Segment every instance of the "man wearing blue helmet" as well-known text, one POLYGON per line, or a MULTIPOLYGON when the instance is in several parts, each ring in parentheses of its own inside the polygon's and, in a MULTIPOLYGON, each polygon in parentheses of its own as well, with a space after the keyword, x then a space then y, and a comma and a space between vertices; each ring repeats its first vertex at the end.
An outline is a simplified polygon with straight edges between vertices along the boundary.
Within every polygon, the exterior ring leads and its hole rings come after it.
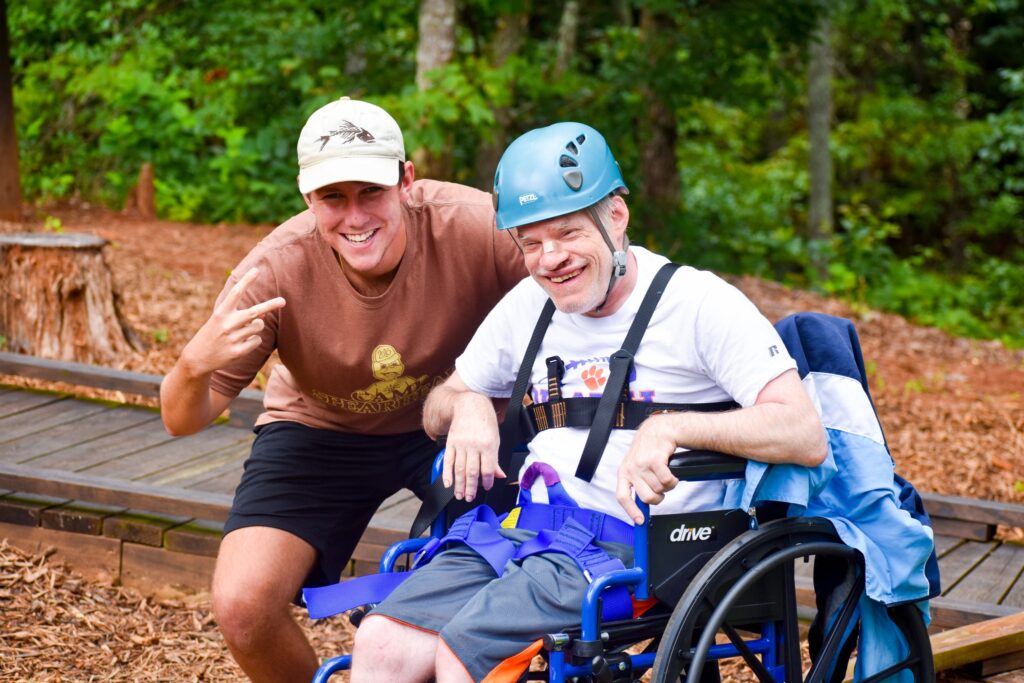
POLYGON ((365 619, 356 635, 353 680, 516 681, 540 648, 539 634, 557 632, 577 623, 583 595, 593 575, 630 565, 632 523, 644 522, 633 495, 652 505, 652 515, 720 508, 726 491, 722 482, 678 482, 668 469, 668 458, 679 449, 711 449, 758 460, 816 466, 826 455, 825 431, 776 330, 739 291, 710 273, 683 266, 672 275, 665 258, 628 244, 627 187, 601 133, 580 123, 560 123, 521 135, 505 152, 494 175, 498 230, 508 230, 519 246, 531 277, 518 284, 491 312, 456 363, 456 372, 428 396, 423 423, 429 435, 448 434, 443 478, 456 497, 470 500, 504 473, 498 465, 499 425, 492 401, 513 396, 517 385, 529 387, 523 400, 533 437, 520 475, 520 506, 499 520, 483 505, 458 520, 437 548, 429 548, 416 571, 365 619), (623 394, 609 393, 618 415, 611 433, 593 448, 604 392, 619 376, 625 379, 623 394), (642 338, 623 375, 619 350, 638 317, 642 338), (649 288, 664 292, 656 307, 642 303, 649 288))

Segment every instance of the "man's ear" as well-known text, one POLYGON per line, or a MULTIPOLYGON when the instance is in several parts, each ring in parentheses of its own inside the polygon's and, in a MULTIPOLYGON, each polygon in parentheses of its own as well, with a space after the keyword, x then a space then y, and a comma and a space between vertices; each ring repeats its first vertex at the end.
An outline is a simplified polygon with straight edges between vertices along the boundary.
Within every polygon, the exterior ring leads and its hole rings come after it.
POLYGON ((412 161, 406 161, 404 164, 404 170, 399 189, 401 194, 406 197, 411 190, 415 177, 415 169, 412 161))
POLYGON ((629 210, 627 205, 621 195, 616 195, 611 198, 610 226, 608 226, 614 244, 620 245, 624 244, 623 237, 625 235, 629 222, 629 210))

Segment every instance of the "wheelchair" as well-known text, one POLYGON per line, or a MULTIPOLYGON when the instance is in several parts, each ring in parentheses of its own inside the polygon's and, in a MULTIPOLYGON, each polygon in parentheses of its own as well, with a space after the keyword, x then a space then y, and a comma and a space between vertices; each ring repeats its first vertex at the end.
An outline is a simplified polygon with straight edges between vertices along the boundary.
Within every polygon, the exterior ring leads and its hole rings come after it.
MULTIPOLYGON (((654 683, 718 681, 720 664, 745 670, 740 679, 765 682, 843 681, 858 627, 858 602, 864 591, 864 561, 859 552, 843 543, 832 524, 823 518, 781 516, 766 508, 746 510, 739 509, 654 516, 641 504, 646 520, 634 533, 634 567, 595 576, 584 597, 579 624, 558 633, 542 634, 544 668, 525 672, 520 680, 623 682, 639 680, 648 670, 654 683), (820 612, 809 628, 803 624, 797 598, 797 568, 812 562, 823 575, 839 569, 848 577, 845 593, 830 608, 827 620, 820 612), (635 604, 650 608, 631 619, 602 622, 602 594, 614 586, 628 586, 635 604)), ((906 602, 887 609, 903 640, 901 660, 864 680, 869 683, 900 675, 898 680, 933 681, 934 673, 928 630, 918 605, 906 602)), ((673 456, 669 469, 683 482, 744 477, 745 459, 706 451, 691 451, 673 456)), ((381 558, 381 572, 395 572, 401 559, 419 551, 431 538, 415 538, 393 545, 381 558)), ((351 665, 351 654, 327 659, 312 680, 319 683, 351 665)), ((431 537, 443 537, 445 524, 442 514, 431 527, 431 537)), ((350 618, 357 627, 367 608, 352 611, 350 618)), ((441 460, 435 462, 435 477, 441 460)))

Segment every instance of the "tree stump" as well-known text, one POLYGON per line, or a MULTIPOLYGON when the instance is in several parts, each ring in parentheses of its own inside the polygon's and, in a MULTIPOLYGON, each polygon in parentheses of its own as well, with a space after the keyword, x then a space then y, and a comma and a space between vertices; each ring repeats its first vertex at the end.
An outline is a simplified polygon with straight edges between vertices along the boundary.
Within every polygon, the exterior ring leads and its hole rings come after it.
POLYGON ((6 350, 48 358, 117 367, 136 348, 135 337, 121 315, 119 297, 114 288, 111 273, 102 253, 107 240, 90 235, 78 234, 23 233, 0 235, 0 334, 6 339, 6 350))

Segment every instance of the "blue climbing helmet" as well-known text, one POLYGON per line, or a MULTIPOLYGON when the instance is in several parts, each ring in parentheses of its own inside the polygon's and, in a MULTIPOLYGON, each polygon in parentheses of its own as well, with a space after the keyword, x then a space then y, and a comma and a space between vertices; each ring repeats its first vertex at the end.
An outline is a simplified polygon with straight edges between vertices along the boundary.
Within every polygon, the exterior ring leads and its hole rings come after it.
POLYGON ((562 122, 527 132, 511 143, 502 156, 495 173, 494 188, 497 229, 505 230, 567 214, 592 206, 614 192, 629 193, 618 165, 603 136, 592 127, 577 122, 562 122))

